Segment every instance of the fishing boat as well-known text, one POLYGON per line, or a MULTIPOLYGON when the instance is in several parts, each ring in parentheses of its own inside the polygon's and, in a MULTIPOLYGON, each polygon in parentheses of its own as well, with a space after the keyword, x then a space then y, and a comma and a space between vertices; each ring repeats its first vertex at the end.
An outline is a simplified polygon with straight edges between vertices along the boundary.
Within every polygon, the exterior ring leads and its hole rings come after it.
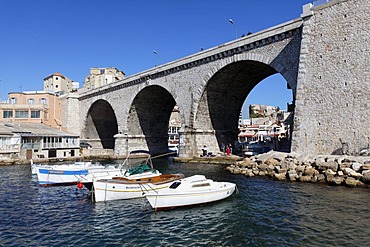
POLYGON ((110 179, 102 179, 94 180, 93 185, 93 200, 96 202, 127 199, 140 198, 145 196, 145 193, 152 191, 157 191, 168 187, 172 182, 180 179, 185 176, 182 174, 159 174, 149 177, 143 177, 139 178, 139 176, 127 177, 118 177, 110 179))
POLYGON ((208 203, 224 199, 230 196, 234 193, 236 186, 234 183, 226 182, 217 182, 207 178, 203 175, 195 175, 188 177, 172 182, 170 186, 164 189, 153 191, 149 191, 145 193, 145 197, 149 202, 152 208, 156 210, 162 210, 171 209, 179 207, 190 206, 208 203))
POLYGON ((88 174, 93 171, 106 169, 106 166, 99 164, 94 164, 90 162, 76 162, 73 164, 51 165, 33 165, 33 170, 35 168, 38 180, 40 186, 44 186, 67 185, 74 185, 78 183, 81 176, 84 176, 88 174))
POLYGON ((99 179, 111 179, 119 177, 126 177, 132 175, 132 177, 136 174, 142 174, 139 176, 153 176, 153 173, 157 175, 159 172, 153 169, 150 169, 148 165, 145 169, 144 168, 144 164, 151 163, 151 157, 149 151, 145 150, 132 150, 128 155, 122 164, 119 165, 118 168, 110 168, 99 170, 92 170, 87 174, 77 175, 78 179, 78 188, 86 187, 87 189, 91 191, 93 187, 93 181, 99 179), (132 170, 135 163, 141 163, 143 165, 132 170), (129 168, 132 171, 128 171, 129 168), (140 169, 144 169, 145 170, 139 170, 140 169))
POLYGON ((140 150, 130 152, 126 162, 126 170, 123 176, 118 176, 110 178, 93 179, 92 195, 92 199, 96 202, 126 199, 130 199, 144 197, 145 192, 162 189, 167 187, 174 181, 183 178, 184 174, 162 174, 157 170, 153 166, 151 157, 148 151, 140 150), (142 159, 137 159, 133 162, 131 158, 132 154, 146 154, 147 156, 142 159))

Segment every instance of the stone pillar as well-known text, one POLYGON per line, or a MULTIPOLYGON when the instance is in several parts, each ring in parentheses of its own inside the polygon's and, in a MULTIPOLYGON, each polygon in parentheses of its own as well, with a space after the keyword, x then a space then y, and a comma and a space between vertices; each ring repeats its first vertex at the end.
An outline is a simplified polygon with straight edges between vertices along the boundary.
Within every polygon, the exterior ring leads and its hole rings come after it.
MULTIPOLYGON (((126 132, 122 134, 122 131, 118 134, 114 135, 115 141, 115 146, 114 150, 115 154, 119 156, 123 156, 127 157, 127 156, 131 151, 136 150, 149 150, 149 148, 147 142, 150 137, 146 137, 145 135, 130 135, 126 132)), ((156 145, 153 145, 153 146, 150 150, 152 154, 162 154, 166 152, 168 151, 166 150, 159 150, 155 149, 156 145)))
POLYGON ((128 150, 129 144, 128 137, 127 133, 123 134, 121 132, 118 134, 114 135, 115 142, 114 151, 115 155, 119 156, 123 156, 127 157, 129 148, 128 150))
POLYGON ((206 145, 208 150, 214 154, 220 153, 220 146, 223 141, 225 145, 229 143, 234 144, 233 140, 237 137, 239 130, 229 132, 225 132, 212 130, 202 130, 198 129, 196 130, 188 128, 181 128, 179 132, 180 143, 179 144, 179 157, 195 157, 193 156, 199 157, 202 152, 203 146, 206 145), (234 138, 230 137, 233 136, 234 138))

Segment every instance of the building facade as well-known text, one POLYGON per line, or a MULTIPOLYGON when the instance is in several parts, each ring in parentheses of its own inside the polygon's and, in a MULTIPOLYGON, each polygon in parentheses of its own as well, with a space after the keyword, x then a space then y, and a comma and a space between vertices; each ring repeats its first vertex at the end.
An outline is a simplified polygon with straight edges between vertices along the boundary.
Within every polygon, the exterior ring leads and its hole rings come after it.
POLYGON ((70 79, 66 77, 58 72, 55 73, 50 75, 45 78, 44 79, 44 91, 47 92, 55 93, 60 94, 65 92, 69 92, 76 91, 80 85, 76 82, 74 82, 70 79))
POLYGON ((46 125, 38 123, 0 123, 0 159, 34 159, 53 158, 60 159, 80 156, 79 136, 58 130, 46 125))
POLYGON ((28 92, 12 92, 8 94, 8 100, 4 103, 3 101, 0 105, 0 122, 17 123, 23 122, 36 123, 42 123, 46 125, 50 126, 54 128, 61 128, 62 123, 60 119, 61 115, 60 103, 57 95, 53 93, 41 91, 30 91, 28 92))
POLYGON ((123 79, 125 75, 126 74, 122 71, 121 71, 116 68, 111 67, 109 68, 92 68, 90 69, 90 73, 85 79, 84 86, 83 88, 88 90, 93 89, 112 83, 123 79))

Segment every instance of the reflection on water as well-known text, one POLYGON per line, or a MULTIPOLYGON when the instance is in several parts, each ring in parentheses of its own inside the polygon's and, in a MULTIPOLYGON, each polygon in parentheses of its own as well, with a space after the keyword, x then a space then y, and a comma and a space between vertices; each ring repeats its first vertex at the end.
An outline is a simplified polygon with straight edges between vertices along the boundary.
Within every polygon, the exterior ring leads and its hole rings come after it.
POLYGON ((238 192, 226 200, 202 206, 166 211, 154 212, 144 198, 131 200, 114 201, 103 203, 92 203, 87 190, 77 190, 76 186, 64 187, 38 187, 36 178, 32 177, 29 171, 29 166, 10 166, 0 167, 0 218, 0 246, 110 246, 322 246, 368 246, 370 239, 370 189, 356 188, 334 187, 321 184, 278 182, 263 178, 249 178, 239 175, 233 175, 225 171, 223 165, 195 164, 177 164, 163 159, 154 161, 155 167, 165 173, 183 173, 187 176, 197 174, 203 174, 212 179, 220 181, 230 181, 237 184, 238 192))

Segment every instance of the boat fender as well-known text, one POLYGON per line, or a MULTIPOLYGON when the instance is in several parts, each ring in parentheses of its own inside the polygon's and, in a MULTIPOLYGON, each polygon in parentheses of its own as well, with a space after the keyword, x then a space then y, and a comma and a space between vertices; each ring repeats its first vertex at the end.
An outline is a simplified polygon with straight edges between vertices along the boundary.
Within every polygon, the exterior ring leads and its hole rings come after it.
POLYGON ((84 188, 83 187, 83 183, 82 182, 78 182, 77 187, 80 189, 84 188))

